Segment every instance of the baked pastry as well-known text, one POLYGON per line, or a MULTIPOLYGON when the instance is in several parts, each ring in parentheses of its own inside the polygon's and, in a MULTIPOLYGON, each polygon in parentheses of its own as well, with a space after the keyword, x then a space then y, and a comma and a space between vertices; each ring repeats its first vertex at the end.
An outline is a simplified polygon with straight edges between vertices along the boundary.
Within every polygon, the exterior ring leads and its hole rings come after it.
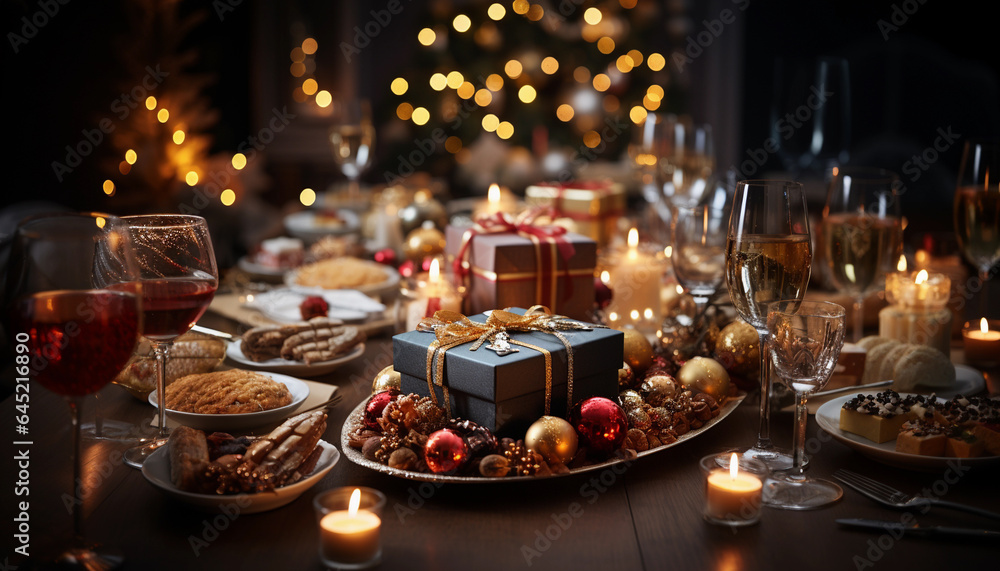
POLYGON ((245 356, 256 362, 277 358, 302 361, 307 365, 332 359, 365 340, 365 335, 360 329, 354 326, 343 325, 341 321, 324 318, 315 318, 305 322, 293 325, 260 327, 249 330, 243 335, 241 349, 245 356))
POLYGON ((892 341, 889 338, 876 335, 873 335, 862 338, 856 344, 869 352, 877 346, 892 341))
POLYGON ((920 421, 918 420, 905 422, 898 435, 895 448, 897 452, 927 456, 944 456, 947 438, 947 428, 935 422, 920 421))
POLYGON ((895 381, 893 387, 898 390, 912 390, 918 385, 930 387, 947 387, 953 385, 956 379, 956 370, 950 360, 938 350, 931 347, 917 345, 910 347, 899 358, 894 364, 894 372, 891 378, 895 381))
POLYGON ((170 475, 172 483, 178 488, 184 490, 196 490, 201 488, 203 475, 210 461, 207 440, 203 431, 184 426, 179 426, 172 430, 168 439, 168 449, 170 464, 170 475))
POLYGON ((867 353, 865 371, 862 380, 862 384, 868 384, 884 380, 881 376, 881 370, 882 364, 887 354, 900 345, 899 341, 887 340, 884 342, 875 344, 867 353))
POLYGON ((185 376, 166 387, 166 408, 177 411, 202 414, 236 414, 257 412, 274 409, 291 404, 292 396, 287 386, 259 373, 237 369, 185 376))
POLYGON ((864 395, 860 394, 844 403, 841 409, 839 426, 841 430, 855 434, 877 443, 882 443, 895 439, 906 422, 917 418, 918 412, 911 409, 916 405, 925 403, 924 397, 917 395, 903 397, 893 390, 888 390, 874 395, 864 395))

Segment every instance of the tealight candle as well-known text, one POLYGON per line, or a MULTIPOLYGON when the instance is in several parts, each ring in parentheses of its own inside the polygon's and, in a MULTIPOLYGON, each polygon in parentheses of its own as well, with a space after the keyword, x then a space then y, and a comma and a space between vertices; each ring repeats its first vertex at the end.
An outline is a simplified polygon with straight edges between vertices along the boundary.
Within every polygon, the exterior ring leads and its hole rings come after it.
POLYGON ((947 304, 950 294, 951 279, 942 273, 928 273, 926 269, 911 273, 901 272, 887 274, 886 279, 886 296, 889 303, 907 309, 921 311, 935 311, 943 309, 947 304))
POLYGON ((946 355, 949 354, 952 329, 952 311, 946 307, 950 296, 951 279, 942 273, 930 273, 924 269, 910 273, 904 271, 886 275, 886 300, 891 304, 879 311, 879 335, 901 342, 919 344, 936 348, 946 355))
POLYGON ((609 325, 617 329, 632 326, 645 333, 653 333, 660 326, 662 319, 662 305, 660 294, 663 264, 653 256, 639 249, 637 229, 632 228, 628 235, 627 249, 615 266, 610 268, 607 283, 612 293, 612 298, 606 310, 609 325))
POLYGON ((425 283, 419 284, 414 293, 414 297, 406 307, 406 326, 408 331, 415 330, 421 319, 432 316, 439 310, 461 311, 462 299, 455 289, 440 273, 439 260, 435 258, 431 263, 425 283))
POLYGON ((377 565, 381 559, 381 546, 380 537, 381 519, 376 512, 385 502, 385 496, 375 490, 365 489, 365 509, 361 508, 363 494, 361 487, 352 490, 345 506, 344 502, 348 489, 342 488, 319 494, 314 501, 320 532, 320 541, 319 552, 322 562, 329 567, 344 569, 362 569, 377 565))
POLYGON ((977 326, 968 321, 963 328, 963 338, 965 359, 968 363, 984 367, 992 367, 1000 364, 1000 321, 989 321, 984 317, 979 322, 977 326))
POLYGON ((706 488, 704 516, 707 522, 731 526, 743 526, 755 524, 759 521, 762 503, 763 479, 767 473, 767 467, 757 459, 742 458, 735 452, 729 457, 714 455, 703 458, 701 462, 702 469, 706 472, 706 488))
POLYGON ((489 216, 501 212, 514 212, 517 208, 517 200, 511 191, 505 188, 501 188, 498 184, 494 183, 488 189, 486 201, 478 206, 473 213, 475 219, 484 216, 489 216))

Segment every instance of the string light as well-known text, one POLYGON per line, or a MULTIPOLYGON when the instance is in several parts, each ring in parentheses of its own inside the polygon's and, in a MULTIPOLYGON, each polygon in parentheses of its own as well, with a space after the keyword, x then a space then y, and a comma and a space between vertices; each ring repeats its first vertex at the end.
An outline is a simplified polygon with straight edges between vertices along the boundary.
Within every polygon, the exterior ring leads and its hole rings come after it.
POLYGON ((503 4, 495 3, 491 4, 487 11, 488 16, 495 21, 499 21, 506 15, 506 10, 503 4))
POLYGON ((112 197, 115 193, 115 186, 113 182, 109 178, 103 182, 102 189, 105 194, 112 197))
POLYGON ((125 154, 125 161, 130 165, 134 165, 137 159, 137 153, 132 149, 128 149, 125 154))
POLYGON ((184 131, 180 129, 174 131, 172 138, 175 144, 180 145, 185 141, 186 135, 184 131))
POLYGON ((435 42, 436 38, 436 34, 433 29, 427 28, 423 28, 418 34, 417 38, 419 43, 424 46, 431 46, 435 42))
POLYGON ((318 106, 322 108, 326 108, 332 104, 332 94, 327 90, 320 90, 316 95, 315 101, 318 106))
POLYGON ((459 14, 454 18, 452 23, 454 28, 457 32, 463 33, 468 31, 471 27, 471 20, 468 16, 463 14, 459 14))
POLYGON ((166 123, 169 119, 170 112, 165 108, 161 108, 157 113, 157 120, 161 123, 166 123))

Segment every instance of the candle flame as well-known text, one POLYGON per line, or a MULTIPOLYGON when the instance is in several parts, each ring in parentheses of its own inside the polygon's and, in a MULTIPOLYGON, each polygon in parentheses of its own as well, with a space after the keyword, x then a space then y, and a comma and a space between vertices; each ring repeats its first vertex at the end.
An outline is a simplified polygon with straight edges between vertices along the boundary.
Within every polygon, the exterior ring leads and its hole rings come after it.
POLYGON ((498 204, 501 199, 500 187, 495 183, 490 185, 488 192, 487 199, 489 203, 494 204, 498 204))
POLYGON ((731 479, 736 480, 738 473, 738 457, 736 453, 732 453, 730 461, 730 466, 729 470, 731 479))
POLYGON ((361 494, 360 489, 356 488, 352 493, 349 503, 349 516, 353 517, 357 515, 360 503, 360 496, 361 494))
POLYGON ((920 284, 925 283, 928 279, 929 275, 926 270, 920 270, 915 279, 915 284, 920 284))
POLYGON ((989 331, 987 319, 984 317, 982 318, 981 319, 980 326, 981 332, 985 334, 989 331))
POLYGON ((903 272, 907 270, 907 264, 906 260, 905 255, 901 254, 899 260, 897 264, 897 269, 899 272, 903 272))
POLYGON ((600 275, 600 279, 604 284, 608 284, 610 281, 610 275, 609 271, 605 270, 603 271, 602 271, 600 275))
POLYGON ((638 234, 637 229, 633 227, 629 231, 627 239, 628 248, 633 249, 638 246, 638 234))
POLYGON ((440 279, 440 270, 438 258, 434 258, 430 264, 429 271, 429 281, 432 283, 437 283, 440 279))

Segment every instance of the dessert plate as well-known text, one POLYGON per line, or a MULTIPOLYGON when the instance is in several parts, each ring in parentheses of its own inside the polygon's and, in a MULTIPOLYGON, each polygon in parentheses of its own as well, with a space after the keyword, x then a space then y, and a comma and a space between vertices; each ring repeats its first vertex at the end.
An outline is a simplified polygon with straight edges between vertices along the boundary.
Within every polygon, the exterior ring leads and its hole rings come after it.
MULTIPOLYGON (((947 468, 949 462, 956 462, 960 460, 961 464, 970 466, 1000 462, 1000 456, 993 456, 959 459, 951 457, 924 456, 895 451, 895 439, 879 444, 852 433, 840 430, 840 410, 845 402, 857 395, 855 394, 835 398, 823 404, 817 411, 815 416, 819 426, 840 442, 879 462, 898 467, 921 470, 935 470, 947 468)), ((904 397, 911 393, 899 393, 904 397)))
MULTIPOLYGON (((385 295, 391 293, 398 288, 400 280, 400 273, 394 268, 374 262, 369 262, 373 265, 377 265, 386 274, 385 281, 358 286, 355 290, 372 297, 385 295)), ((326 292, 333 291, 343 291, 318 287, 306 286, 298 284, 298 277, 299 269, 288 271, 285 275, 284 282, 291 290, 309 295, 322 295, 326 292)))
MULTIPOLYGON (((491 478, 479 476, 460 476, 409 471, 390 467, 384 464, 366 459, 359 450, 351 447, 348 443, 350 433, 360 425, 367 399, 359 404, 348 416, 341 431, 341 447, 347 459, 354 463, 372 470, 409 480, 446 483, 479 484, 500 483, 518 481, 546 480, 552 477, 567 476, 600 470, 628 460, 617 458, 597 464, 589 465, 573 469, 566 473, 546 477, 526 476, 511 476, 499 478, 491 478)), ((746 393, 741 391, 737 396, 731 398, 720 408, 719 415, 705 422, 702 427, 692 430, 678 438, 675 442, 642 452, 636 456, 640 458, 658 453, 688 441, 711 429, 732 413, 745 397, 746 393)))
POLYGON ((340 452, 330 443, 320 440, 317 445, 322 448, 322 453, 313 471, 300 481, 271 491, 252 494, 231 494, 225 495, 196 493, 180 490, 172 482, 170 476, 169 454, 167 445, 160 447, 147 458, 142 467, 143 476, 153 485, 161 490, 172 499, 176 499, 205 511, 214 512, 225 508, 230 511, 236 508, 240 514, 258 513, 279 508, 293 501, 318 482, 331 470, 341 457, 340 452))
POLYGON ((316 289, 313 293, 307 288, 298 287, 294 290, 286 288, 272 290, 254 296, 252 301, 245 302, 246 307, 260 311, 263 315, 278 323, 297 323, 303 321, 300 308, 303 301, 311 295, 322 297, 329 305, 327 318, 345 321, 361 321, 384 313, 386 309, 385 305, 356 290, 328 290, 316 289))
POLYGON ((336 217, 324 217, 321 211, 314 209, 309 209, 290 214, 284 218, 284 227, 290 235, 303 240, 308 243, 314 242, 326 235, 340 235, 354 233, 360 231, 360 219, 355 212, 345 209, 338 209, 332 210, 336 217))
MULTIPOLYGON (((167 417, 180 424, 205 431, 236 432, 279 423, 289 416, 308 396, 310 391, 308 385, 302 381, 287 375, 269 372, 262 372, 273 380, 286 385, 292 397, 292 402, 285 406, 258 412, 235 414, 204 414, 179 411, 166 408, 167 417)), ((148 395, 148 400, 154 407, 158 407, 157 394, 155 390, 148 395)))
POLYGON ((343 364, 358 358, 364 353, 365 343, 359 343, 345 353, 331 360, 309 364, 299 361, 276 358, 258 362, 251 360, 244 355, 241 349, 242 339, 238 339, 228 345, 225 357, 242 368, 294 375, 301 377, 313 377, 331 372, 343 364))

